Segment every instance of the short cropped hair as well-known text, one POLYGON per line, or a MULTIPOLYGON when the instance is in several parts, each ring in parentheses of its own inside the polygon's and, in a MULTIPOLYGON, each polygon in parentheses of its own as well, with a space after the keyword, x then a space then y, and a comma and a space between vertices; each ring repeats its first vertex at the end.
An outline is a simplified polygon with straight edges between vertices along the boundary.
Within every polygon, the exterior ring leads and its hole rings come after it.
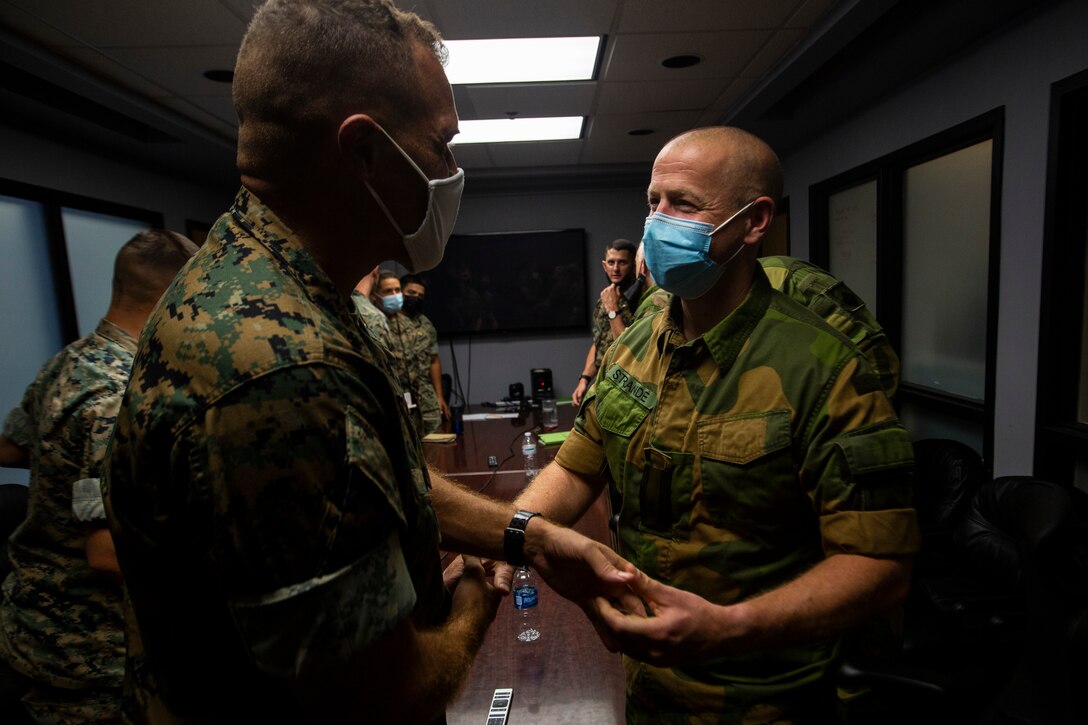
POLYGON ((447 54, 435 27, 414 14, 397 9, 389 0, 269 0, 257 10, 243 39, 236 63, 233 82, 233 100, 239 123, 238 164, 243 173, 274 175, 288 167, 284 159, 306 155, 330 123, 338 123, 353 113, 362 112, 377 116, 384 123, 399 124, 424 112, 428 101, 416 92, 418 76, 413 54, 418 45, 431 49, 443 64, 447 54))
POLYGON ((422 276, 412 273, 408 273, 401 277, 400 281, 402 288, 410 284, 416 284, 426 289, 428 285, 422 276))
POLYGON ((399 276, 394 272, 390 270, 380 270, 376 282, 379 285, 383 280, 391 278, 398 279, 399 282, 399 276))
POLYGON ((161 229, 148 229, 138 233, 122 246, 115 259, 112 288, 113 302, 143 307, 153 306, 165 291, 179 271, 198 250, 198 246, 189 239, 175 232, 161 229))
POLYGON ((609 250, 624 251, 629 252, 633 259, 637 249, 636 245, 627 239, 619 238, 620 239, 615 239, 607 243, 605 249, 605 256, 609 250))

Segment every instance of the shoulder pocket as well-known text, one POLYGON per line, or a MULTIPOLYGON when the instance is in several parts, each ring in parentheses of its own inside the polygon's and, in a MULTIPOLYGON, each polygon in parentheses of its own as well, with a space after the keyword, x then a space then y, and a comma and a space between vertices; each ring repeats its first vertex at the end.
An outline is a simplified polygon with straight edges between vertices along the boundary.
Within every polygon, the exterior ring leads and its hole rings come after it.
POLYGON ((790 429, 790 410, 784 409, 756 413, 727 416, 711 416, 699 419, 697 423, 699 450, 701 457, 737 464, 747 464, 768 454, 789 446, 791 442, 790 429))

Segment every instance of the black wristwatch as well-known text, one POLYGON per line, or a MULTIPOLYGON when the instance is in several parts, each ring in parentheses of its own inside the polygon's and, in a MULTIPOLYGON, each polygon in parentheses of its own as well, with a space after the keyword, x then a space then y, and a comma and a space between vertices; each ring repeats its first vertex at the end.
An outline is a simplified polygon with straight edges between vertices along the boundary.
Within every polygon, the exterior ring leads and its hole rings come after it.
POLYGON ((591 375, 584 374, 580 374, 578 379, 583 379, 587 381, 588 382, 592 382, 593 380, 593 376, 591 375))
POLYGON ((529 520, 534 517, 541 515, 537 512, 519 510, 508 525, 504 533, 504 554, 507 562, 515 566, 522 566, 526 564, 524 549, 525 534, 524 530, 529 520))

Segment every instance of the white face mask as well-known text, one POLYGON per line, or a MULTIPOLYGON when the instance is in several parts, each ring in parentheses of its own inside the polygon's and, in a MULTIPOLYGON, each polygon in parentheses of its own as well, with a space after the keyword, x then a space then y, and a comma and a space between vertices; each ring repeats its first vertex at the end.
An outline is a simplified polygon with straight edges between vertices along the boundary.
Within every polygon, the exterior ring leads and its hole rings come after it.
POLYGON ((411 158, 380 125, 378 127, 428 186, 428 206, 426 214, 420 226, 414 233, 406 235, 397 223, 386 206, 367 181, 366 187, 396 232, 401 236, 409 258, 409 271, 416 273, 432 269, 440 263, 444 253, 444 249, 455 224, 464 183, 464 170, 459 168, 453 175, 443 179, 428 179, 411 158))

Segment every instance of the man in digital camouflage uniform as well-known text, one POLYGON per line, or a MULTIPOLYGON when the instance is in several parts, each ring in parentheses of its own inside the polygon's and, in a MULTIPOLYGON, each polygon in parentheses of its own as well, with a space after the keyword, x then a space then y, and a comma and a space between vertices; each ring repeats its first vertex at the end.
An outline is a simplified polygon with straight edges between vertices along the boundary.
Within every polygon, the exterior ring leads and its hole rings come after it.
MULTIPOLYGON (((455 221, 463 176, 448 146, 459 122, 441 62, 444 49, 432 25, 381 0, 272 0, 258 8, 242 42, 233 77, 242 188, 190 265, 169 289, 144 330, 110 447, 103 494, 126 587, 128 642, 123 715, 130 722, 424 722, 437 719, 464 679, 510 577, 495 582, 476 557, 458 558, 443 572, 438 546, 440 513, 443 549, 501 557, 504 529, 516 510, 457 487, 428 472, 400 390, 384 355, 360 324, 349 297, 357 282, 380 261, 392 259, 417 272, 437 266, 455 221)), ((528 559, 572 597, 590 598, 616 590, 631 577, 607 548, 546 521, 524 529, 528 559)))
POLYGON ((641 285, 636 278, 634 264, 636 245, 625 239, 615 239, 606 245, 602 267, 610 283, 602 290, 592 312, 592 339, 578 384, 572 394, 572 400, 576 406, 580 403, 588 386, 596 375, 605 352, 612 343, 633 320, 641 285))
MULTIPOLYGON (((129 374, 138 334, 150 311, 181 266, 196 252, 196 245, 176 233, 150 229, 135 236, 120 249, 115 260, 112 301, 104 317, 93 332, 71 344, 45 364, 17 407, 7 415, 0 441, 2 450, 22 450, 30 470, 28 519, 10 537, 11 572, 3 584, 3 600, 0 604, 0 668, 11 667, 7 680, 18 679, 24 711, 39 723, 103 723, 119 721, 124 652, 121 585, 103 508, 99 479, 105 449, 129 374)), ((22 714, 8 712, 14 723, 22 714)))
POLYGON ((433 324, 423 312, 426 295, 426 286, 422 278, 408 273, 399 280, 404 298, 402 314, 391 320, 391 334, 399 341, 399 348, 403 351, 406 379, 402 379, 402 386, 413 392, 413 397, 417 398, 422 425, 421 436, 436 431, 444 418, 449 420, 450 410, 442 394, 442 370, 438 353, 437 332, 433 324))
POLYGON ((625 654, 629 723, 820 723, 832 721, 836 693, 830 674, 842 633, 900 602, 908 587, 910 554, 920 545, 916 517, 910 506, 911 445, 877 377, 860 351, 813 312, 773 289, 754 258, 783 184, 777 158, 763 142, 736 128, 707 128, 684 133, 668 143, 656 158, 648 191, 650 213, 644 235, 647 260, 657 283, 673 294, 671 305, 632 324, 609 350, 579 412, 575 427, 555 459, 515 503, 559 521, 576 520, 611 477, 622 495, 618 532, 621 554, 646 573, 631 587, 639 598, 620 594, 602 611, 598 630, 625 654))
POLYGON ((384 340, 389 332, 387 317, 373 304, 370 298, 380 270, 376 266, 372 271, 363 277, 352 292, 351 297, 357 312, 367 330, 374 340, 384 340))

